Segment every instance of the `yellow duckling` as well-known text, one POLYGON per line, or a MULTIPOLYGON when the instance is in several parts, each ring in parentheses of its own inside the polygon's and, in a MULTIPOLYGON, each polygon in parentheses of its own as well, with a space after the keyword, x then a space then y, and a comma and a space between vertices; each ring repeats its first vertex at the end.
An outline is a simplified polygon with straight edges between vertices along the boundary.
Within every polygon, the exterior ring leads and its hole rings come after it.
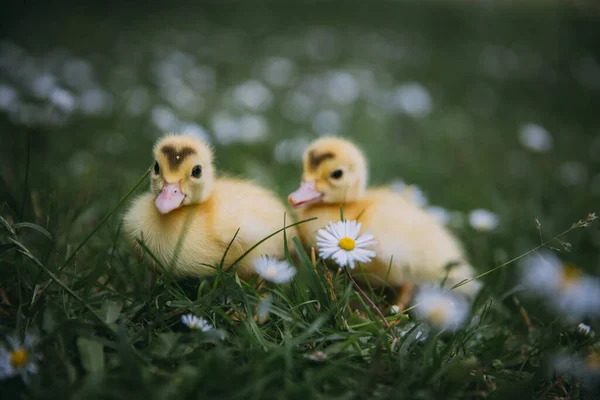
MULTIPOLYGON (((137 240, 141 240, 156 259, 177 277, 199 277, 213 274, 238 229, 240 229, 223 263, 225 269, 251 247, 266 237, 283 228, 286 208, 274 194, 250 182, 236 179, 215 177, 212 150, 203 142, 191 136, 168 135, 157 142, 154 148, 155 163, 151 175, 151 191, 135 198, 124 217, 124 232, 139 253, 144 252, 137 240)), ((236 269, 241 278, 248 279, 256 274, 252 263, 258 256, 264 254, 280 259, 284 258, 284 244, 283 233, 279 233, 261 244, 238 263, 236 269)), ((296 227, 286 229, 289 240, 297 234, 296 227)), ((288 225, 292 222, 289 217, 285 220, 288 225)))
MULTIPOLYGON (((343 207, 344 219, 361 221, 363 232, 371 232, 377 242, 372 249, 377 253, 371 262, 363 264, 363 270, 372 284, 386 284, 400 291, 396 304, 402 308, 412 298, 412 284, 439 283, 448 275, 445 286, 449 287, 474 275, 473 268, 469 265, 457 240, 436 220, 406 196, 392 191, 389 187, 367 189, 367 162, 362 152, 351 142, 339 138, 325 137, 313 142, 304 154, 302 182, 298 190, 289 195, 288 202, 295 208, 299 208, 298 217, 304 219, 315 217, 319 219, 299 225, 299 229, 304 245, 315 246, 317 231, 331 221, 340 221, 340 206, 343 207)), ((477 280, 456 288, 456 291, 473 298, 482 284, 477 280)), ((360 279, 362 274, 357 272, 356 277, 360 279)))

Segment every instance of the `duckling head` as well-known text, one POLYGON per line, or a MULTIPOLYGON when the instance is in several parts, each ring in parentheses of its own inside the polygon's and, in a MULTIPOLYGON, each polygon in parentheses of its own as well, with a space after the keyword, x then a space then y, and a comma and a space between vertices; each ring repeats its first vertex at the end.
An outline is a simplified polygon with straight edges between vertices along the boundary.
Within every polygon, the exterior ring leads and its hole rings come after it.
POLYGON ((288 202, 292 207, 297 208, 317 203, 338 203, 351 202, 359 199, 366 190, 368 173, 366 159, 360 150, 353 143, 340 138, 326 137, 317 140, 311 144, 304 154, 303 159, 303 170, 302 181, 299 189, 288 196, 288 202))
POLYGON ((154 147, 155 162, 151 174, 151 192, 156 195, 155 205, 161 214, 166 214, 182 206, 201 203, 209 197, 212 190, 214 178, 214 169, 211 150, 204 142, 191 136, 179 135, 168 135, 159 140, 154 147))

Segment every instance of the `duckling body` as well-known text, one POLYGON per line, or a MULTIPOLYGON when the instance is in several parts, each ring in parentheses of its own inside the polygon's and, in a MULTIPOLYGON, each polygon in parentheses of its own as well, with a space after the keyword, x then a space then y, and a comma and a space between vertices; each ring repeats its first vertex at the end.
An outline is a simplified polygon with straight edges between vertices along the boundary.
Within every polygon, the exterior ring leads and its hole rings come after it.
MULTIPOLYGON (((142 241, 149 251, 163 267, 168 268, 176 277, 200 277, 214 274, 235 234, 239 231, 225 257, 223 265, 225 270, 246 251, 263 239, 284 227, 285 206, 271 192, 248 181, 229 178, 214 178, 205 176, 212 173, 211 159, 197 159, 186 168, 182 165, 180 175, 174 179, 167 174, 168 163, 161 163, 158 174, 153 174, 153 191, 135 198, 124 217, 124 231, 138 252, 145 253, 138 240, 142 241), (183 204, 165 213, 159 206, 159 200, 168 185, 174 181, 180 182, 180 188, 185 195, 183 204), (199 177, 192 187, 182 182, 194 164, 202 165, 206 180, 202 186, 199 177), (195 200, 185 203, 188 196, 195 200), (205 192, 193 194, 194 190, 205 192)), ((283 233, 279 233, 261 244, 238 263, 236 270, 244 280, 255 275, 252 263, 260 254, 269 255, 280 259, 284 257, 284 246, 283 233)), ((169 136, 164 141, 177 149, 186 147, 196 149, 197 154, 203 153, 198 149, 205 145, 186 137, 169 136)), ((287 229, 288 239, 297 236, 297 231, 295 227, 287 229)), ((292 221, 289 217, 285 219, 288 226, 292 221)), ((157 153, 157 164, 161 156, 157 153)), ((157 148, 165 147, 165 142, 157 148)))
MULTIPOLYGON (((402 195, 381 188, 368 191, 363 199, 345 204, 327 205, 312 205, 298 211, 298 217, 302 219, 317 217, 319 218, 299 226, 303 242, 310 246, 315 246, 317 231, 323 227, 323 221, 338 221, 340 217, 340 206, 342 206, 345 220, 357 220, 363 224, 363 232, 368 232, 375 236, 377 243, 373 248, 377 255, 371 262, 362 266, 372 283, 399 286, 408 281, 416 284, 431 283, 443 280, 444 267, 454 263, 464 263, 464 257, 457 241, 432 217, 402 195)), ((356 275, 360 279, 362 274, 356 275)))
MULTIPOLYGON (((409 198, 386 187, 366 189, 367 171, 366 160, 360 151, 350 142, 337 138, 324 138, 316 141, 308 149, 304 158, 303 184, 298 191, 290 195, 289 201, 292 206, 299 206, 297 214, 300 219, 319 217, 313 221, 299 225, 300 234, 304 244, 308 246, 316 246, 317 231, 331 221, 340 221, 340 205, 343 209, 344 219, 362 222, 362 233, 368 232, 374 236, 377 243, 371 249, 377 253, 371 262, 362 264, 362 268, 370 284, 401 288, 409 284, 439 284, 446 278, 445 286, 450 287, 463 280, 474 276, 474 271, 467 261, 460 244, 447 229, 409 198)), ((474 297, 481 285, 475 281, 455 289, 468 297, 474 297)), ((407 299, 405 294, 399 302, 404 307, 407 299)), ((362 272, 355 270, 357 279, 362 279, 362 272)))

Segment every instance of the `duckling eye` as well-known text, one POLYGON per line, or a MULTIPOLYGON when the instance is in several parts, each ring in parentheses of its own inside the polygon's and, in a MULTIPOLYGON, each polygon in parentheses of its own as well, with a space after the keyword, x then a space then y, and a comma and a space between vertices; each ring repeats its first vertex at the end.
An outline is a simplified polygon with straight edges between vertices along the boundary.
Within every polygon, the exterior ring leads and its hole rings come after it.
POLYGON ((201 174, 202 170, 201 166, 199 165, 197 165, 193 167, 191 175, 196 178, 199 178, 201 174))
POLYGON ((154 172, 157 176, 159 174, 160 170, 159 165, 157 161, 155 161, 154 168, 154 172))
POLYGON ((336 179, 340 179, 343 175, 343 171, 340 169, 336 169, 338 170, 333 171, 330 175, 331 178, 336 179))

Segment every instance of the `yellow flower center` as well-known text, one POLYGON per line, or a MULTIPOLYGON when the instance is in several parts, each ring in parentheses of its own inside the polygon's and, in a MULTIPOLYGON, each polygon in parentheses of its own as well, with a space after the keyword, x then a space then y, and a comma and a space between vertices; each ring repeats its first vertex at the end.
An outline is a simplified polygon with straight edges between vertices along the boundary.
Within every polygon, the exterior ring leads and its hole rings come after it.
POLYGON ((570 264, 565 264, 561 271, 561 286, 564 288, 569 286, 576 282, 582 276, 582 272, 577 266, 570 264))
POLYGON ((21 368, 25 366, 27 364, 28 354, 26 349, 18 349, 16 350, 10 354, 10 362, 14 369, 15 368, 21 368))
POLYGON ((438 305, 433 308, 433 309, 430 314, 429 319, 433 322, 439 325, 443 324, 445 314, 443 305, 438 305))
POLYGON ((273 277, 276 276, 278 271, 276 267, 272 265, 268 267, 265 272, 265 275, 269 277, 273 277))
POLYGON ((356 245, 355 241, 351 238, 347 237, 343 237, 339 242, 339 247, 347 251, 350 251, 354 249, 356 245))

